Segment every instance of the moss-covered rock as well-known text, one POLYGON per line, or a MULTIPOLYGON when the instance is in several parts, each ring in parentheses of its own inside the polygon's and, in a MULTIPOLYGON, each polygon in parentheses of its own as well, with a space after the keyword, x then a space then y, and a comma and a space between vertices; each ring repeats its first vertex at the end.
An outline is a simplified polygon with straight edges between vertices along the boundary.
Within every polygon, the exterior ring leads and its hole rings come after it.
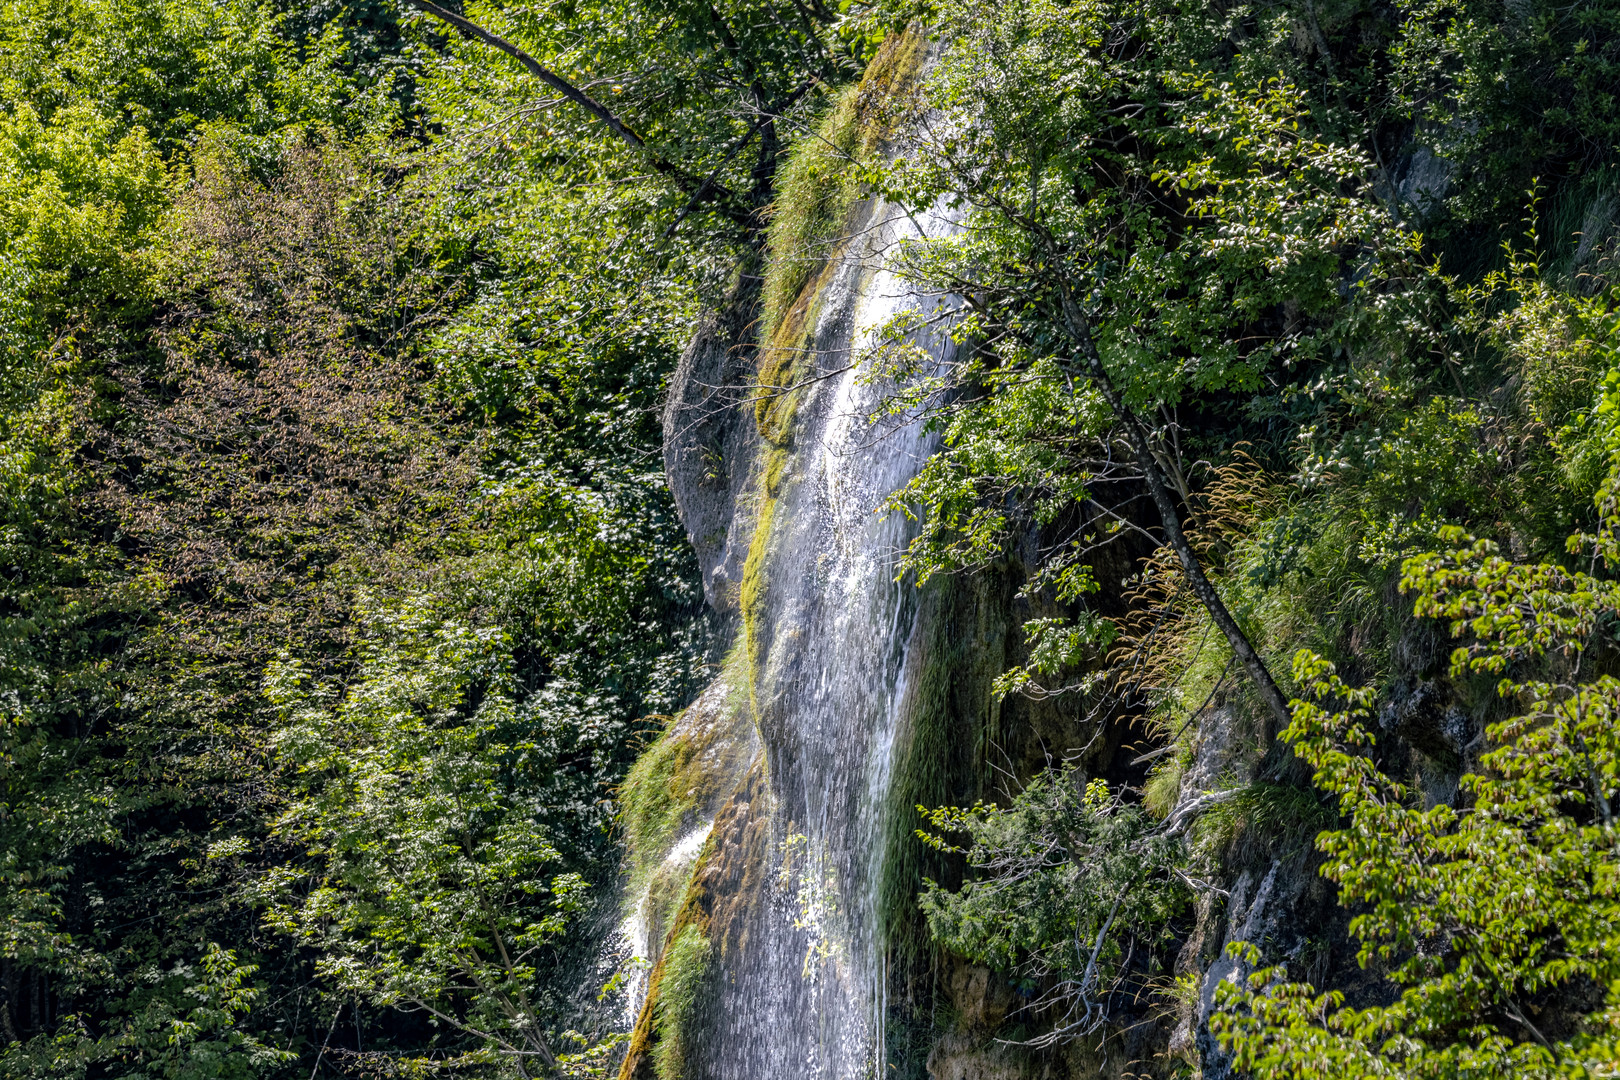
POLYGON ((812 299, 819 289, 807 288, 849 239, 848 218, 862 191, 866 168, 896 131, 901 120, 910 114, 928 50, 927 34, 916 24, 886 40, 860 81, 836 93, 813 136, 799 141, 779 174, 768 237, 770 260, 764 283, 760 341, 773 344, 789 312, 812 299))
POLYGON ((668 943, 649 977, 649 986, 620 1075, 620 1080, 686 1080, 698 1034, 709 1020, 715 984, 716 961, 742 943, 750 899, 758 894, 767 863, 769 818, 763 757, 755 759, 746 777, 716 817, 668 935, 668 943))
POLYGON ((762 437, 780 446, 788 439, 804 381, 811 372, 817 355, 813 340, 823 297, 839 259, 859 229, 867 171, 913 110, 915 94, 928 52, 927 36, 916 23, 902 33, 889 36, 861 80, 837 93, 813 136, 799 141, 779 176, 768 237, 769 258, 762 288, 759 373, 754 412, 762 437))
POLYGON ((664 733, 643 753, 620 789, 620 820, 627 851, 631 946, 655 965, 660 960, 715 817, 739 786, 759 751, 749 710, 744 656, 735 650, 720 675, 690 707, 673 719, 664 733))

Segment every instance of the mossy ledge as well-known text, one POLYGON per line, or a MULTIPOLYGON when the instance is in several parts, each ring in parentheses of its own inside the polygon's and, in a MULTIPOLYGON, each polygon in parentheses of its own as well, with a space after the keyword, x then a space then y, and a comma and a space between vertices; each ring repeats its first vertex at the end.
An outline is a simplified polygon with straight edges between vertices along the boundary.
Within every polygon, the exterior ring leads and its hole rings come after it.
POLYGON ((628 853, 628 895, 643 908, 650 959, 657 960, 678 907, 684 899, 696 854, 680 842, 708 824, 734 790, 757 753, 746 685, 745 657, 740 648, 731 651, 719 676, 691 706, 673 719, 662 735, 641 755, 620 789, 620 823, 628 853), (677 858, 681 846, 691 853, 677 858))
POLYGON ((743 943, 751 899, 761 891, 766 867, 769 812, 763 755, 755 759, 747 777, 717 816, 708 841, 698 859, 683 902, 669 932, 669 943, 649 976, 649 987, 620 1072, 620 1080, 686 1080, 696 1032, 704 1026, 714 994, 717 974, 716 961, 743 943))
POLYGON ((813 338, 821 295, 852 234, 867 169, 912 111, 928 50, 928 40, 919 23, 887 38, 860 81, 838 92, 813 136, 799 141, 780 175, 767 238, 769 255, 762 292, 761 345, 756 416, 762 436, 773 443, 782 444, 790 431, 799 393, 783 390, 802 381, 815 357, 813 338))

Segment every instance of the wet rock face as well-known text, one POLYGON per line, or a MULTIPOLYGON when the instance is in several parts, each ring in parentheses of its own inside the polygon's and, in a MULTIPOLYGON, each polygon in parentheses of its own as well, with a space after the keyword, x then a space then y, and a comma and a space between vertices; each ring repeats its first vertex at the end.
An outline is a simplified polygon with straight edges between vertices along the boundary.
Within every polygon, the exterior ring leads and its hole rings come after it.
MULTIPOLYGON (((618 949, 648 965, 661 960, 664 947, 689 888, 695 864, 707 846, 714 825, 759 756, 760 748, 746 701, 746 688, 733 664, 675 719, 661 737, 647 749, 621 789, 621 822, 632 850, 627 891, 622 899, 618 949)), ((647 975, 632 968, 625 985, 629 1024, 635 1025, 648 985, 647 975)))
POLYGON ((1005 976, 978 965, 957 960, 951 964, 946 980, 946 990, 957 1016, 957 1023, 967 1031, 988 1031, 998 1026, 1019 1001, 1005 976))
POLYGON ((1151 1019, 1136 1024, 1106 1040, 1085 1039, 1046 1049, 1034 1049, 1013 1040, 979 1032, 953 1031, 939 1038, 927 1062, 929 1080, 1126 1080, 1164 1080, 1185 1075, 1178 1060, 1171 1059, 1163 1051, 1167 1035, 1167 1019, 1151 1019))
POLYGON ((942 1039, 929 1059, 928 1068, 931 1080, 1026 1080, 1033 1075, 1028 1069, 1028 1063, 1019 1056, 1011 1054, 984 1039, 973 1039, 953 1034, 942 1039))
POLYGON ((1240 986, 1252 970, 1244 960, 1227 955, 1227 948, 1238 943, 1261 943, 1275 940, 1287 917, 1283 894, 1298 890, 1298 867, 1285 874, 1283 860, 1275 858, 1263 876, 1258 876, 1251 870, 1245 870, 1231 886, 1227 904, 1227 928, 1222 948, 1205 973, 1199 999, 1197 1023, 1197 1043, 1206 1080, 1222 1080, 1231 1075, 1229 1059, 1209 1033, 1208 1022, 1217 1007, 1217 991, 1224 982, 1240 986))
POLYGON ((759 310, 759 260, 757 256, 740 267, 738 282, 724 306, 704 319, 687 346, 672 379, 663 416, 664 463, 671 492, 702 569, 706 600, 715 611, 730 615, 737 611, 738 587, 750 537, 748 516, 736 513, 751 478, 760 435, 748 409, 743 408, 750 394, 757 363, 752 334, 759 310))

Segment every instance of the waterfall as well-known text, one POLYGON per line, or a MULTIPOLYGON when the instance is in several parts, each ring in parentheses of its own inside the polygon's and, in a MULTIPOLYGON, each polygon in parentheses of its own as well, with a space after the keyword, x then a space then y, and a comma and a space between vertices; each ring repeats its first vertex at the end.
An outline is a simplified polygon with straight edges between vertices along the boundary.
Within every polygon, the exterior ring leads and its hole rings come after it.
MULTIPOLYGON (((897 315, 948 316, 953 300, 918 288, 895 263, 906 240, 954 232, 954 219, 940 207, 915 215, 874 197, 849 206, 842 235, 764 342, 758 337, 758 264, 744 262, 735 294, 698 327, 673 376, 663 421, 665 466, 674 499, 702 568, 706 598, 736 629, 735 644, 715 681, 641 758, 626 784, 627 832, 634 835, 622 946, 652 966, 629 986, 636 1021, 620 1080, 856 1080, 889 1075, 884 1029, 891 978, 887 903, 918 889, 916 854, 896 841, 908 832, 890 813, 901 792, 925 800, 941 780, 941 661, 957 653, 941 637, 963 606, 899 578, 900 558, 915 534, 916 522, 882 507, 937 450, 939 435, 901 417, 872 422, 893 387, 874 375, 868 354, 897 315), (927 777, 913 769, 919 736, 932 748, 927 777)), ((874 94, 871 111, 854 99, 867 154, 902 153, 906 137, 896 110, 938 52, 919 27, 888 38, 855 94, 874 94)), ((939 364, 950 360, 951 338, 925 325, 909 344, 939 364)))
MULTIPOLYGON (((940 214, 909 218, 878 202, 858 214, 856 237, 823 279, 813 332, 815 382, 798 405, 791 445, 766 528, 758 570, 764 577, 752 700, 768 781, 769 822, 761 846, 766 866, 733 945, 721 951, 718 998, 703 1044, 691 1057, 690 1080, 792 1077, 845 1080, 882 1074, 886 970, 880 895, 894 745, 906 719, 906 653, 918 619, 917 588, 896 578, 899 555, 914 534, 904 515, 876 512, 887 497, 911 479, 938 443, 919 423, 871 424, 885 390, 856 361, 884 324, 901 311, 938 308, 942 298, 920 293, 887 264, 896 242, 917 231, 949 228, 940 214)), ((952 346, 945 336, 918 341, 937 356, 952 346)))

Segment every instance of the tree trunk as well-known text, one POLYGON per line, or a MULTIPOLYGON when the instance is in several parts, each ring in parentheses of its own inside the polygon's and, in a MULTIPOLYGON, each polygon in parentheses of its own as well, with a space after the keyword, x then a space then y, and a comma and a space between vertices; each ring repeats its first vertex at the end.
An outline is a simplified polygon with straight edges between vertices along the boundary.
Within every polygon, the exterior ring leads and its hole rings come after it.
POLYGON ((1098 388, 1123 425, 1160 516, 1166 542, 1176 554, 1190 587, 1228 641, 1238 661, 1243 665, 1272 717, 1275 726, 1268 726, 1267 737, 1271 738, 1292 720, 1288 703, 1264 663, 1208 579, 1181 526, 1180 515, 1160 465, 1152 451, 1148 433, 1139 416, 1127 405, 1102 364, 1087 320, 1066 290, 1060 293, 1064 329, 1086 363, 1086 374, 1098 388))

